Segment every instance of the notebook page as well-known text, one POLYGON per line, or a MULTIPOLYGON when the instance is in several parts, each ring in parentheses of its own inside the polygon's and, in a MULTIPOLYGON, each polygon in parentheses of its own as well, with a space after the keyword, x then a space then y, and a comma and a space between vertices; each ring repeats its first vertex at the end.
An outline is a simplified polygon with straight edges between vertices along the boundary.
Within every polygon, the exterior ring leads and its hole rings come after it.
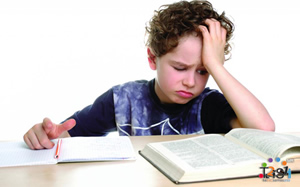
POLYGON ((121 136, 119 137, 81 137, 63 138, 61 146, 61 153, 59 157, 59 162, 66 162, 87 161, 96 161, 119 160, 131 160, 135 159, 135 154, 131 142, 129 138, 125 136, 121 136))
POLYGON ((21 141, 17 141, 13 142, 0 142, 0 167, 18 166, 33 165, 57 164, 57 160, 54 157, 56 147, 55 145, 52 149, 34 150, 29 149, 25 142, 21 141))

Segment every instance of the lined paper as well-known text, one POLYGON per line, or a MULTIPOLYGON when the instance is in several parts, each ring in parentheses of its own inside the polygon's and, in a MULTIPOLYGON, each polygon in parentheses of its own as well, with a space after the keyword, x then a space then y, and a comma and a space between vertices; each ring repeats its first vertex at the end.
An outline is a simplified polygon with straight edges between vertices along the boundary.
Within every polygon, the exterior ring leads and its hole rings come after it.
POLYGON ((61 147, 62 151, 59 158, 59 162, 85 161, 108 160, 131 160, 135 159, 135 155, 130 139, 126 136, 122 136, 118 137, 91 137, 87 138, 83 137, 78 137, 70 139, 63 139, 61 147))
MULTIPOLYGON (((27 145, 23 142, 19 141, 21 142, 1 142, 0 145, 0 167, 16 166, 35 165, 40 165, 53 164, 57 163, 57 161, 54 157, 56 146, 55 146, 51 149, 33 150, 29 149, 27 145)), ((57 143, 57 139, 52 142, 57 143)))
POLYGON ((0 142, 0 167, 18 166, 35 165, 57 164, 59 162, 75 162, 98 161, 121 160, 135 160, 135 153, 130 140, 128 136, 121 136, 119 137, 81 137, 63 138, 60 151, 60 155, 58 159, 54 158, 56 150, 57 144, 57 139, 53 140, 55 146, 51 149, 33 150, 29 149, 27 145, 23 141, 15 142, 0 142))

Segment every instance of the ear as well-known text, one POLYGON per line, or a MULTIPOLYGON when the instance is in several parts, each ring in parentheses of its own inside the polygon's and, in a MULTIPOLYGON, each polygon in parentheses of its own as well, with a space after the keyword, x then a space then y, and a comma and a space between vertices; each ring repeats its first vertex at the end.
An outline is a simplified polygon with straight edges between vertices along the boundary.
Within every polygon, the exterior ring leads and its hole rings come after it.
POLYGON ((148 46, 147 50, 148 58, 149 65, 152 70, 156 70, 156 56, 152 53, 150 48, 148 46))

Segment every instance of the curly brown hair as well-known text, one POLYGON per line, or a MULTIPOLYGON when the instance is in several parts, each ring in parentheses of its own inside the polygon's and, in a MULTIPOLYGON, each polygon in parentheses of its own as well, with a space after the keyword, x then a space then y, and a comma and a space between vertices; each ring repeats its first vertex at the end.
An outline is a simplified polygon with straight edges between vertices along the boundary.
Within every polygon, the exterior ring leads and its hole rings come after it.
POLYGON ((204 22, 207 19, 213 18, 219 21, 223 27, 227 30, 225 50, 224 55, 230 54, 231 48, 229 41, 231 38, 234 30, 234 26, 232 22, 226 17, 224 12, 220 15, 215 11, 211 3, 207 1, 199 0, 194 0, 190 2, 185 1, 181 1, 173 4, 166 5, 162 5, 158 10, 154 12, 154 15, 146 27, 146 34, 148 34, 148 38, 146 42, 146 46, 148 46, 156 57, 160 57, 165 54, 169 52, 177 46, 180 38, 181 37, 187 34, 190 34, 196 32, 199 36, 200 32, 198 25, 205 25, 204 22))

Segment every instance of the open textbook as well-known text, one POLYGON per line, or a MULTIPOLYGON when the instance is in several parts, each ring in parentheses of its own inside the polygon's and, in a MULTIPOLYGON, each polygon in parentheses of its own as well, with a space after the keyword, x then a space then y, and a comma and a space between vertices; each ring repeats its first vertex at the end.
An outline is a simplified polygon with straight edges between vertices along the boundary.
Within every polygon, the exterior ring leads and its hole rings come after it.
POLYGON ((140 152, 141 155, 163 173, 171 180, 176 183, 183 183, 238 178, 254 176, 262 178, 269 177, 290 177, 291 172, 300 171, 300 137, 298 136, 265 131, 253 129, 246 129, 234 129, 225 135, 212 134, 202 135, 190 138, 180 140, 152 143, 147 144, 140 152))
POLYGON ((0 167, 18 166, 33 165, 37 165, 56 164, 62 162, 75 162, 98 161, 123 160, 135 160, 135 154, 130 138, 126 136, 118 137, 77 137, 57 139, 53 140, 55 145, 52 149, 32 150, 28 148, 26 144, 22 141, 18 142, 0 142, 0 167), (61 142, 59 149, 57 147, 60 140, 61 142))

